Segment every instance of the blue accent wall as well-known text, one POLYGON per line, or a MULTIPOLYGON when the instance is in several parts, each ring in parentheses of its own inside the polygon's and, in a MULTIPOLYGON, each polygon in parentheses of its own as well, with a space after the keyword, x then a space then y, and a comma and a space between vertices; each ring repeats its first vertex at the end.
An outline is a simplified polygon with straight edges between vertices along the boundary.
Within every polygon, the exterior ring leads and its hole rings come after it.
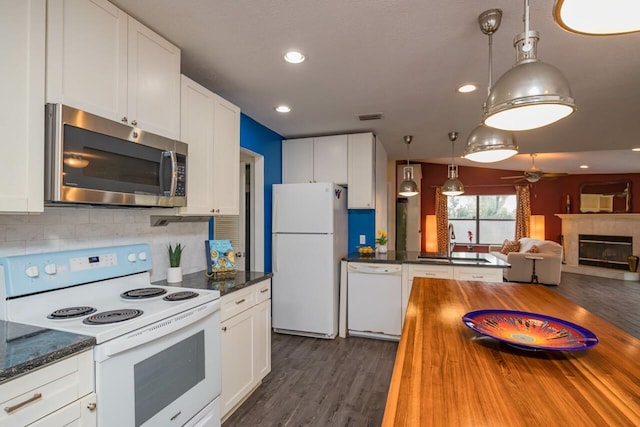
MULTIPOLYGON (((272 218, 272 185, 277 184, 282 182, 282 136, 271 130, 248 116, 241 114, 240 125, 240 146, 246 149, 264 156, 264 226, 265 230, 264 243, 264 262, 265 272, 272 272, 271 262, 272 234, 271 236, 272 218)), ((213 233, 213 218, 210 224, 210 237, 213 233)))
POLYGON ((357 210, 348 210, 348 245, 349 253, 356 252, 358 246, 362 246, 359 242, 359 235, 366 235, 366 241, 365 245, 375 247, 375 210, 363 209, 359 209, 357 210))

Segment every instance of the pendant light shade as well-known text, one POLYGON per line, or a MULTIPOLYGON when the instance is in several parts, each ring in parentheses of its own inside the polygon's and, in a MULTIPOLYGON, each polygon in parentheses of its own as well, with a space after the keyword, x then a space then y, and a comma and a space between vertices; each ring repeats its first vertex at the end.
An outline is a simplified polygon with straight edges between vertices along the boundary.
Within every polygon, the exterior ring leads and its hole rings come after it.
POLYGON ((398 194, 404 197, 411 197, 419 194, 419 190, 417 185, 413 178, 413 168, 409 166, 409 145, 411 142, 413 137, 409 135, 404 136, 404 140, 407 146, 407 165, 404 169, 403 177, 404 179, 401 183, 399 187, 398 194))
MULTIPOLYGON (((509 132, 479 124, 469 135, 463 157, 469 160, 477 162, 486 163, 495 162, 506 159, 516 154, 518 150, 513 134, 509 132)), ((481 30, 484 34, 489 36, 489 66, 488 73, 489 79, 487 91, 490 96, 492 84, 492 36, 499 28, 501 21, 502 11, 499 9, 490 9, 479 15, 478 20, 481 30)))
POLYGON ((573 113, 576 109, 575 104, 568 81, 558 69, 537 59, 537 45, 539 38, 539 33, 535 31, 529 31, 529 1, 525 0, 525 31, 514 38, 514 46, 517 52, 516 65, 502 76, 493 87, 485 105, 484 114, 484 125, 504 130, 516 131, 533 129, 551 124, 573 113))
POLYGON ((467 141, 466 149, 463 155, 464 158, 476 162, 487 163, 500 161, 508 158, 518 153, 518 148, 512 133, 485 126, 481 124, 472 130, 467 141))
POLYGON ((589 35, 610 35, 623 34, 640 31, 640 15, 637 11, 638 5, 638 0, 555 0, 553 15, 556 22, 561 28, 574 33, 589 35))
POLYGON ((456 196, 460 195, 464 193, 464 188, 462 182, 458 178, 458 170, 457 165, 454 164, 453 145, 458 136, 458 132, 450 132, 448 135, 452 145, 451 152, 451 165, 448 166, 448 177, 447 181, 443 184, 442 189, 442 194, 448 196, 456 196))

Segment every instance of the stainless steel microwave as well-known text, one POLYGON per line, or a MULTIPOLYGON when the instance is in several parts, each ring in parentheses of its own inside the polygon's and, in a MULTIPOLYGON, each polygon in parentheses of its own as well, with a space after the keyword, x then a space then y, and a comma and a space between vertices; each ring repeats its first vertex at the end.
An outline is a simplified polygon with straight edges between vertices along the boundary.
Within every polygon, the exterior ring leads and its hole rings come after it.
POLYGON ((47 104, 45 110, 45 201, 46 205, 59 204, 79 204, 160 207, 177 207, 186 205, 187 144, 157 135, 60 104, 47 104))

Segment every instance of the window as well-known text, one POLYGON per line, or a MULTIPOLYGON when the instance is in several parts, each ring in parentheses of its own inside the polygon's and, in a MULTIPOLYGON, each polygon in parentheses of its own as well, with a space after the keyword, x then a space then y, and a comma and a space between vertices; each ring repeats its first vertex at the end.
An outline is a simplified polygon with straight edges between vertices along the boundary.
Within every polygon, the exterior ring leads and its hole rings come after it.
POLYGON ((479 195, 475 196, 464 196, 448 197, 448 212, 449 220, 453 225, 457 243, 484 244, 500 244, 506 239, 513 240, 515 235, 516 201, 516 195, 479 195), (470 243, 468 231, 472 231, 472 239, 470 243))

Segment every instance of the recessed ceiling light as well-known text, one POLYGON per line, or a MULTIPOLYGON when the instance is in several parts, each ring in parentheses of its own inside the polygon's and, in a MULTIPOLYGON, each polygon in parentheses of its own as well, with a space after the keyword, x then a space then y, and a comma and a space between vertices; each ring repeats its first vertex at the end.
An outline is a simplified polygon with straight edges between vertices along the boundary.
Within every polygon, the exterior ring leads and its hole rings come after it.
POLYGON ((303 62, 306 58, 304 54, 298 51, 294 50, 290 50, 285 53, 284 58, 287 62, 291 63, 296 64, 303 62))
POLYGON ((291 111, 291 108, 288 106, 284 105, 280 105, 276 107, 275 106, 274 110, 280 113, 287 113, 291 111))
POLYGON ((579 167, 582 169, 587 169, 590 167, 587 165, 580 165, 579 167))
POLYGON ((458 87, 457 91, 461 93, 469 93, 477 90, 478 88, 478 86, 476 84, 472 83, 466 83, 458 87))
POLYGON ((635 147, 637 148, 632 148, 631 150, 636 152, 640 151, 640 147, 635 147))

